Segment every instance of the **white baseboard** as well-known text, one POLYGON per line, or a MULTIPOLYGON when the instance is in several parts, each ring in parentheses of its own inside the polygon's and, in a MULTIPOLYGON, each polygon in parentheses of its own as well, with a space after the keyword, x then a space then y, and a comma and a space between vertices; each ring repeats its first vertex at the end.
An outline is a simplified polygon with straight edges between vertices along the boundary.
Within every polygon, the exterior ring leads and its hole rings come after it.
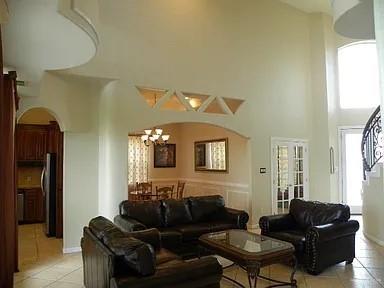
POLYGON ((81 247, 71 247, 69 248, 63 248, 63 253, 65 254, 76 253, 81 252, 81 247))
POLYGON ((364 231, 363 232, 364 236, 370 240, 376 243, 381 246, 384 246, 384 241, 377 238, 369 234, 364 231))

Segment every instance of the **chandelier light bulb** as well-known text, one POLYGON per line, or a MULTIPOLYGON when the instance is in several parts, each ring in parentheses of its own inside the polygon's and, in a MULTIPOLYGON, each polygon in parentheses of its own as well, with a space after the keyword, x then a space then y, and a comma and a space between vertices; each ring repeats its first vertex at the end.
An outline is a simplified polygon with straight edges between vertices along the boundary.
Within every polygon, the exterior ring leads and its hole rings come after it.
POLYGON ((142 135, 141 137, 142 141, 147 141, 149 137, 148 135, 142 135))
POLYGON ((171 135, 162 135, 163 142, 164 140, 165 142, 169 140, 170 136, 171 135))
POLYGON ((162 129, 157 128, 156 130, 155 128, 155 132, 157 135, 161 135, 163 131, 162 129))
POLYGON ((145 130, 144 131, 146 135, 151 135, 152 131, 151 129, 147 129, 145 130))

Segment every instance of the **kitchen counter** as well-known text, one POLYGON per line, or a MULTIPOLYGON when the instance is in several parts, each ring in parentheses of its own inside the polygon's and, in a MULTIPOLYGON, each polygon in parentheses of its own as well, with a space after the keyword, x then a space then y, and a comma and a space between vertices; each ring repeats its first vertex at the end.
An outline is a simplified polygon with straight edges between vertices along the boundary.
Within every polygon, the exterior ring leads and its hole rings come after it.
POLYGON ((32 189, 41 188, 41 186, 39 185, 26 185, 24 186, 18 186, 17 189, 32 189))

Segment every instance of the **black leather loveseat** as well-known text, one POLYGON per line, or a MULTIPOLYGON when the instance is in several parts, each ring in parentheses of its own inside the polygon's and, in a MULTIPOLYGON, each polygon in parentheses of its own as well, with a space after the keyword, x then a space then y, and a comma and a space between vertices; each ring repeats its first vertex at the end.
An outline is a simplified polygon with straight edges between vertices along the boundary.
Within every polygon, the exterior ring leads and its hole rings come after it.
POLYGON ((351 264, 355 256, 355 234, 359 227, 359 223, 354 220, 349 220, 350 216, 350 210, 348 206, 340 204, 334 204, 306 201, 295 199, 290 202, 290 209, 288 214, 284 214, 269 216, 264 216, 260 218, 259 223, 262 234, 285 241, 291 242, 295 246, 297 259, 303 264, 308 272, 315 275, 320 273, 326 268, 332 265, 345 261, 351 264))
POLYGON ((124 232, 104 217, 99 216, 90 221, 89 227, 85 227, 83 237, 81 241, 84 269, 84 284, 86 288, 151 288, 155 287, 162 288, 219 288, 222 274, 222 269, 215 257, 206 257, 186 262, 176 255, 162 247, 159 231, 155 228, 131 233, 124 232))
POLYGON ((160 231, 162 242, 164 247, 186 258, 192 257, 202 250, 197 248, 198 239, 202 234, 229 229, 246 229, 249 217, 246 212, 225 207, 224 198, 218 195, 211 196, 191 197, 178 200, 172 199, 153 201, 122 201, 119 207, 120 215, 115 217, 114 222, 122 229, 128 232, 142 230, 150 228, 156 228, 160 231))

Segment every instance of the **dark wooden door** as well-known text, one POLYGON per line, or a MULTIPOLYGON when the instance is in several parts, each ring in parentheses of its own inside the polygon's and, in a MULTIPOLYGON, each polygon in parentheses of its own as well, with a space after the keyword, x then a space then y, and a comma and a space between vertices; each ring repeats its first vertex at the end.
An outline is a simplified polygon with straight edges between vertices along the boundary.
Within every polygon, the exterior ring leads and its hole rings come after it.
MULTIPOLYGON (((0 77, 0 164, 0 255, 0 288, 13 287, 13 274, 17 269, 17 229, 16 206, 15 167, 15 148, 14 144, 15 118, 17 106, 16 79, 16 73, 9 72, 6 76, 1 72, 0 77)), ((3 72, 1 36, 1 28, 0 30, 0 67, 3 72)))

